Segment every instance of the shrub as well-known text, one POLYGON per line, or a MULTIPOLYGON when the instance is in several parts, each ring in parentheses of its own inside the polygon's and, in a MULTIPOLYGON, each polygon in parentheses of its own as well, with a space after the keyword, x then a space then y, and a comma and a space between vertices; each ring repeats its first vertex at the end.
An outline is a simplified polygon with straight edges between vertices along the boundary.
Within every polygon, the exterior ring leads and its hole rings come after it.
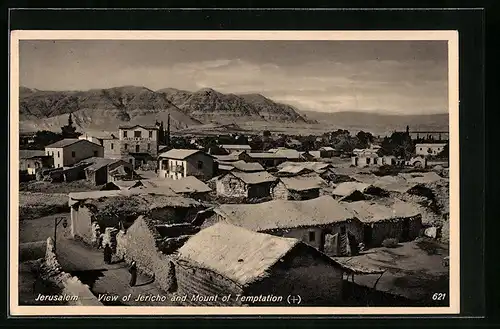
POLYGON ((384 239, 382 243, 382 246, 388 248, 396 248, 398 245, 398 240, 394 238, 387 238, 389 239, 384 239))

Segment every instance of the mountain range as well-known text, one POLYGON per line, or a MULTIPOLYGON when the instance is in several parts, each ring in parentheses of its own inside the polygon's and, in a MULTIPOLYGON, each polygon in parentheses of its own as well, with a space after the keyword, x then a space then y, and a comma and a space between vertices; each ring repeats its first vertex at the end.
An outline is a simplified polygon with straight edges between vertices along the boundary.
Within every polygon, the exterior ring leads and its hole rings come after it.
POLYGON ((74 124, 81 129, 115 131, 120 124, 152 124, 156 120, 166 122, 169 113, 171 117, 171 130, 180 130, 186 128, 209 123, 224 124, 253 121, 307 123, 316 123, 300 114, 291 106, 275 102, 259 94, 249 94, 241 95, 221 93, 209 88, 205 88, 195 92, 191 92, 169 88, 154 91, 144 87, 130 86, 108 89, 94 89, 86 91, 46 91, 22 87, 20 89, 20 129, 33 131, 42 129, 51 130, 57 130, 67 122, 68 113, 72 113, 74 124))
POLYGON ((448 130, 448 114, 414 115, 392 115, 361 112, 336 112, 332 113, 304 111, 289 105, 276 102, 260 94, 225 94, 212 89, 206 88, 193 92, 169 88, 154 91, 145 87, 133 86, 125 86, 107 89, 93 89, 85 91, 46 91, 24 87, 20 87, 19 102, 20 130, 26 132, 41 130, 60 131, 60 127, 67 124, 68 114, 72 113, 74 123, 80 131, 117 131, 117 127, 124 124, 136 124, 151 125, 157 120, 166 122, 170 113, 172 132, 190 128, 195 130, 222 125, 228 125, 252 127, 287 127, 293 131, 302 127, 309 129, 316 127, 330 131, 338 128, 356 131, 363 130, 382 134, 395 130, 402 130, 408 125, 414 130, 448 130))

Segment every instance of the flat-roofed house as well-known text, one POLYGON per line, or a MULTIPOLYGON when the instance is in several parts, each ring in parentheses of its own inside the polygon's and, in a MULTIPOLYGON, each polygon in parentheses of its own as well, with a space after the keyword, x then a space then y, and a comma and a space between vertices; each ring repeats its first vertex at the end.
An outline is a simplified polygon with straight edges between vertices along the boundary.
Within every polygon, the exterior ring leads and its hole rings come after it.
POLYGON ((322 196, 313 199, 301 201, 276 200, 254 204, 224 204, 214 209, 216 215, 204 225, 209 225, 214 222, 222 221, 258 232, 266 233, 279 236, 296 238, 330 255, 344 256, 355 254, 357 246, 363 239, 363 225, 352 210, 348 209, 345 204, 341 203, 329 196, 322 196), (336 237, 334 241, 331 240, 336 237))
POLYGON ((328 184, 317 175, 312 175, 309 176, 281 177, 271 189, 271 195, 273 199, 296 200, 306 200, 316 198, 320 196, 320 189, 328 184))
POLYGON ((216 187, 217 195, 230 198, 262 198, 270 196, 270 189, 272 184, 276 181, 277 178, 265 171, 255 172, 244 172, 232 171, 227 174, 219 178, 216 182, 216 187))
POLYGON ((356 201, 348 204, 348 206, 364 224, 363 242, 369 247, 379 247, 385 239, 394 238, 401 242, 409 241, 413 240, 419 236, 422 225, 422 216, 418 209, 410 204, 402 201, 394 202, 390 207, 370 201, 356 201))
POLYGON ((301 295, 301 305, 340 305, 342 301, 342 292, 344 268, 340 264, 324 254, 294 238, 286 238, 253 232, 243 228, 223 223, 219 223, 202 230, 193 236, 177 251, 175 263, 176 283, 178 288, 176 294, 187 297, 182 304, 193 306, 241 306, 288 305, 287 297, 301 295), (256 296, 257 299, 243 299, 236 296, 256 296), (222 297, 231 294, 232 298, 228 301, 223 301, 222 297))
POLYGON ((213 157, 200 150, 184 149, 172 149, 159 155, 160 168, 159 173, 159 178, 165 178, 178 179, 189 176, 193 176, 203 181, 205 181, 213 177, 215 172, 214 159, 213 157))
POLYGON ((427 156, 432 155, 437 155, 444 150, 444 148, 446 145, 446 143, 420 143, 415 145, 415 151, 417 155, 427 156))
POLYGON ((222 150, 223 149, 229 153, 237 152, 242 151, 246 151, 250 152, 251 151, 251 147, 250 145, 246 145, 228 144, 224 144, 219 146, 222 150))
POLYGON ((45 147, 45 154, 53 157, 54 161, 54 167, 59 168, 71 166, 82 160, 92 157, 103 157, 104 153, 104 148, 100 145, 96 144, 84 139, 64 139, 45 147))

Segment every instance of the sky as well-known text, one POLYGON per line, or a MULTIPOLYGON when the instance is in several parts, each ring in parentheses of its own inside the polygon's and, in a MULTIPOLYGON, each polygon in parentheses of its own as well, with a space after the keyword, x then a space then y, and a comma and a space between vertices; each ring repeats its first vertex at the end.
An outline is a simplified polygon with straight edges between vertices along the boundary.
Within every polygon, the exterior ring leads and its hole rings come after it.
POLYGON ((292 105, 302 110, 328 112, 355 111, 390 114, 431 114, 448 112, 448 59, 446 41, 221 41, 191 41, 169 40, 165 41, 75 40, 21 40, 19 54, 21 86, 43 90, 84 90, 115 87, 128 85, 143 86, 153 90, 172 88, 194 91, 204 88, 211 88, 224 93, 259 93, 274 100, 292 105))

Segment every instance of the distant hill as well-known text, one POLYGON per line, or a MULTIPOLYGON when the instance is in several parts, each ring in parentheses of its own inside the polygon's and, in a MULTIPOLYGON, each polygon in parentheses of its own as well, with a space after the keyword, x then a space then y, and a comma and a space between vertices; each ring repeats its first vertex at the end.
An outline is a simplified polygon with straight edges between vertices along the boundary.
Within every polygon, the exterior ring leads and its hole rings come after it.
POLYGON ((422 115, 394 115, 378 114, 352 111, 348 112, 336 112, 332 113, 305 111, 300 112, 306 114, 309 118, 314 119, 322 126, 331 126, 331 130, 342 129, 346 129, 353 132, 356 132, 361 130, 371 132, 378 135, 382 135, 389 134, 394 131, 401 131, 405 130, 407 125, 410 127, 410 131, 435 131, 433 130, 445 131, 449 131, 449 113, 422 115))
POLYGON ((314 123, 299 113, 291 106, 277 103, 259 94, 245 95, 223 94, 212 89, 202 89, 196 92, 189 92, 170 88, 154 91, 144 87, 130 86, 124 86, 107 89, 96 89, 85 91, 44 91, 20 86, 20 127, 21 131, 52 130, 59 130, 61 126, 67 123, 68 114, 72 112, 75 125, 81 130, 116 131, 119 125, 125 123, 152 124, 157 120, 166 122, 169 112, 171 116, 172 130, 179 130, 207 123, 228 124, 244 121, 266 121, 278 124, 281 122, 314 123))

